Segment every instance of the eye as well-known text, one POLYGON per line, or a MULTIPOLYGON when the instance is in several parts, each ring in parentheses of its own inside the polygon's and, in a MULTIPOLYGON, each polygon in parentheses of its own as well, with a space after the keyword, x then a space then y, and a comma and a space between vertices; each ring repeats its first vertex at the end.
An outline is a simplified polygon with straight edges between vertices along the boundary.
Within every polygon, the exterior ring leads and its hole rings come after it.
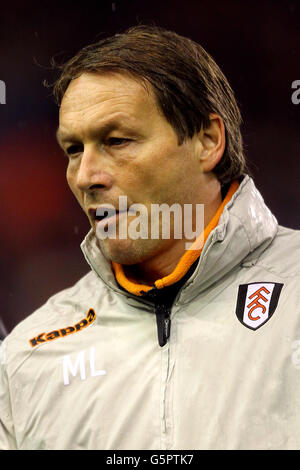
POLYGON ((75 144, 68 147, 67 146, 66 153, 68 156, 73 155, 79 153, 83 151, 83 146, 79 144, 75 144))
POLYGON ((118 137, 109 137, 107 141, 108 145, 113 146, 120 146, 124 144, 128 143, 132 140, 131 139, 118 137))

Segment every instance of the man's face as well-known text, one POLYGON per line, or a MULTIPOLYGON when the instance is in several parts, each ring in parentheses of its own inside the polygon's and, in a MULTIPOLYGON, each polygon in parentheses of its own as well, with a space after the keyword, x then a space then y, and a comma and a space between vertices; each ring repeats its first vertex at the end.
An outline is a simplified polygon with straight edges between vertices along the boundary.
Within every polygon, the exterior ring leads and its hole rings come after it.
MULTIPOLYGON (((96 231, 95 210, 100 206, 110 204, 119 210, 119 196, 126 196, 128 207, 135 203, 143 204, 148 211, 150 228, 151 204, 193 204, 202 202, 203 175, 198 158, 199 143, 196 138, 189 139, 179 147, 177 135, 158 108, 151 88, 125 74, 111 73, 88 73, 72 80, 62 100, 58 136, 61 145, 68 156, 67 181, 76 198, 89 219, 92 228, 96 231)), ((149 234, 149 239, 131 239, 109 238, 99 241, 99 247, 107 259, 123 264, 139 264, 182 241, 173 239, 151 239, 149 234)), ((123 214, 118 214, 115 221, 117 230, 123 214)), ((135 216, 127 214, 127 225, 132 222, 135 216)))

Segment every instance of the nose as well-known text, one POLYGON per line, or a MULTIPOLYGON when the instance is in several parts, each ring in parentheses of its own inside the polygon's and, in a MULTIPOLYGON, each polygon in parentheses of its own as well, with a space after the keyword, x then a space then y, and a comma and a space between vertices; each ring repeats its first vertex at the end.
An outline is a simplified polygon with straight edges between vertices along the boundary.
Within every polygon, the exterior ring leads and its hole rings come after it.
POLYGON ((110 189, 113 183, 113 179, 105 163, 105 157, 102 156, 100 151, 94 148, 89 147, 85 147, 80 162, 76 177, 76 181, 78 189, 85 192, 93 190, 94 188, 105 189, 110 189))

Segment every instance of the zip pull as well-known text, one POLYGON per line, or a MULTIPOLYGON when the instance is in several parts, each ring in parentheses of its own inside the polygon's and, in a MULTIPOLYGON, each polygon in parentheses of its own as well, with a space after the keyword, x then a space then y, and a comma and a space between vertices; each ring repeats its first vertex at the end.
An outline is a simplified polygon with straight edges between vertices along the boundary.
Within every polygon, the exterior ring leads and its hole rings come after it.
POLYGON ((157 325, 158 341, 160 346, 162 347, 166 344, 168 339, 170 335, 171 324, 170 313, 170 309, 168 309, 165 305, 157 304, 155 310, 157 325))
POLYGON ((166 340, 168 340, 170 335, 171 323, 171 321, 169 315, 168 316, 168 317, 164 319, 164 336, 166 340))
POLYGON ((171 323, 170 315, 171 311, 171 307, 167 307, 166 305, 159 302, 160 291, 155 287, 147 292, 140 291, 144 294, 144 297, 149 299, 154 302, 155 306, 156 321, 157 325, 158 341, 160 346, 162 347, 166 344, 168 339, 170 335, 171 323))

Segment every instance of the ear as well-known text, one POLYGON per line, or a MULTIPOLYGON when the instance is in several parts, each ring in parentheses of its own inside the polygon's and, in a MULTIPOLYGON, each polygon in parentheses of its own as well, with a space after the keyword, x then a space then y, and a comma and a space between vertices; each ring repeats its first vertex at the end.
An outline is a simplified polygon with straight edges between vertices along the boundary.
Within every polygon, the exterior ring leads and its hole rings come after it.
POLYGON ((198 137, 202 145, 202 149, 199 156, 200 161, 203 172, 209 172, 213 170, 222 157, 225 149, 225 127, 222 119, 219 115, 215 114, 210 114, 209 116, 210 122, 207 128, 202 127, 198 135, 198 137))

